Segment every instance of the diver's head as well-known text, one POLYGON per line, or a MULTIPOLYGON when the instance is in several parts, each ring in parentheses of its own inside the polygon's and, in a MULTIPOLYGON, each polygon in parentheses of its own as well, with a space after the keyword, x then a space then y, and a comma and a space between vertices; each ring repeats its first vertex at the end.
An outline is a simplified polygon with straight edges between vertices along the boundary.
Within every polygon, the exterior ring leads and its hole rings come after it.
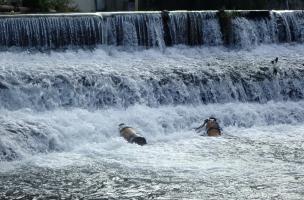
POLYGON ((120 128, 126 126, 126 124, 124 123, 122 123, 118 125, 119 127, 120 128))
POLYGON ((122 122, 120 125, 119 123, 119 128, 121 128, 125 126, 124 122, 123 124, 122 122))
POLYGON ((217 120, 214 116, 210 116, 212 117, 209 117, 209 120, 213 121, 217 121, 217 120))
POLYGON ((119 123, 119 130, 121 130, 125 128, 126 126, 126 124, 125 123, 121 123, 120 125, 119 123))

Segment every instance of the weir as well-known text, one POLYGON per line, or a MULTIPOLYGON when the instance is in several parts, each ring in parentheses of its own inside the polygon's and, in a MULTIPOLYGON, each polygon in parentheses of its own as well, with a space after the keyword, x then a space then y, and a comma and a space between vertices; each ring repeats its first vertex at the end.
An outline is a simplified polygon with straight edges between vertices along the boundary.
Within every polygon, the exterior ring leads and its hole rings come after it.
POLYGON ((216 103, 243 102, 248 102, 265 103, 269 101, 285 101, 290 100, 297 101, 303 99, 304 95, 304 82, 302 78, 304 73, 301 69, 286 68, 279 71, 275 74, 270 67, 254 71, 240 70, 236 68, 226 72, 224 76, 220 73, 215 73, 209 70, 186 71, 175 69, 169 74, 158 71, 149 75, 137 74, 127 75, 114 73, 106 74, 98 70, 96 71, 81 72, 81 74, 75 74, 56 72, 46 72, 42 74, 35 72, 18 72, 2 74, 0 81, 0 108, 12 110, 16 110, 24 108, 29 108, 40 111, 61 108, 81 107, 94 110, 112 107, 126 108, 136 104, 142 104, 154 107, 162 105, 174 105, 195 104, 193 105, 216 103))
POLYGON ((71 47, 94 47, 98 45, 109 45, 129 47, 158 47, 163 48, 167 46, 184 44, 194 46, 218 46, 224 44, 231 47, 248 47, 260 44, 294 42, 304 42, 304 25, 302 22, 304 18, 304 11, 191 11, 174 11, 170 12, 166 11, 163 12, 133 12, 82 14, 27 15, 0 16, 0 45, 3 50, 9 47, 15 47, 43 49, 59 49, 71 47))
MULTIPOLYGON (((0 160, 11 161, 32 155, 57 151, 71 151, 76 146, 83 143, 106 142, 116 137, 117 125, 124 122, 147 128, 144 133, 161 134, 160 138, 174 132, 187 130, 199 124, 201 119, 214 114, 221 120, 224 128, 228 126, 253 127, 304 122, 303 98, 304 92, 303 48, 301 44, 304 40, 304 11, 169 11, 158 12, 73 14, 31 15, 0 16, 0 126, 0 160), (274 63, 276 56, 278 61, 274 63)), ((147 134, 148 140, 158 137, 147 134)))

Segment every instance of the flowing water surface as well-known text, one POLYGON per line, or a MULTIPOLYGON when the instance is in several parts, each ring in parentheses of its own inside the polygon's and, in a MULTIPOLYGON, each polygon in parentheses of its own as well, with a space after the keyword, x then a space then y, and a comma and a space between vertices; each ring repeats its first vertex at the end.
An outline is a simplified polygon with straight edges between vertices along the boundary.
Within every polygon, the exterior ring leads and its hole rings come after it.
POLYGON ((0 199, 189 199, 231 199, 304 200, 304 45, 304 11, 205 11, 185 12, 174 12, 69 14, 0 16, 0 199), (193 130, 210 116, 217 117, 223 130, 223 136, 215 138, 201 136, 193 130), (129 144, 119 136, 118 127, 119 123, 125 123, 137 129, 149 142, 144 146, 129 144))
POLYGON ((304 132, 303 69, 304 57, 302 45, 267 45, 251 50, 231 50, 217 47, 211 48, 191 48, 183 46, 168 48, 164 52, 154 49, 139 51, 122 51, 109 47, 101 47, 92 52, 84 50, 46 53, 9 51, 1 52, 1 98, 0 183, 0 195, 2 199, 203 199, 304 199, 304 177, 304 132), (192 130, 210 115, 217 116, 224 131, 224 136, 217 138, 202 137, 192 130), (129 144, 118 136, 118 125, 122 121, 138 129, 147 139, 149 145, 141 146, 129 144), (280 61, 274 65, 270 62, 276 55, 280 61), (207 85, 209 89, 202 89, 203 85, 207 85))

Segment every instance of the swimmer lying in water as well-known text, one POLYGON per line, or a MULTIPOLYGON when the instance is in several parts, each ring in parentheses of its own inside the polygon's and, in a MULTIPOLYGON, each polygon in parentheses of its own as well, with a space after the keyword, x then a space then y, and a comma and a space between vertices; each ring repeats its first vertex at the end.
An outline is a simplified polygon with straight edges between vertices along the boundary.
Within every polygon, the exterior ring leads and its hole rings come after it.
POLYGON ((119 125, 119 128, 120 136, 124 137, 129 143, 135 143, 139 145, 143 145, 147 144, 146 139, 142 136, 133 128, 122 123, 122 124, 119 125))
POLYGON ((206 126, 205 131, 206 129, 206 135, 213 137, 221 136, 222 135, 220 126, 219 125, 216 118, 212 117, 208 118, 210 119, 206 119, 202 125, 194 129, 199 133, 202 132, 204 126, 206 126))

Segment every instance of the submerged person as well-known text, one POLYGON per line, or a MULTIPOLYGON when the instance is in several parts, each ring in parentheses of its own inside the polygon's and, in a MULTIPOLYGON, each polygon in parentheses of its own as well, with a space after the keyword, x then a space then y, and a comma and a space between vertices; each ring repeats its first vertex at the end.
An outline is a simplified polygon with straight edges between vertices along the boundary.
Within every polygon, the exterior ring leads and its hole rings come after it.
POLYGON ((196 128, 195 127, 196 132, 200 133, 203 129, 204 126, 206 126, 205 131, 206 129, 206 135, 213 137, 221 136, 222 135, 220 126, 219 125, 216 118, 212 117, 208 118, 210 119, 206 119, 202 125, 196 128))
POLYGON ((119 123, 119 128, 120 136, 124 137, 129 143, 135 143, 139 145, 143 145, 147 144, 146 139, 142 136, 133 128, 124 124, 125 123, 121 123, 120 125, 119 123))

